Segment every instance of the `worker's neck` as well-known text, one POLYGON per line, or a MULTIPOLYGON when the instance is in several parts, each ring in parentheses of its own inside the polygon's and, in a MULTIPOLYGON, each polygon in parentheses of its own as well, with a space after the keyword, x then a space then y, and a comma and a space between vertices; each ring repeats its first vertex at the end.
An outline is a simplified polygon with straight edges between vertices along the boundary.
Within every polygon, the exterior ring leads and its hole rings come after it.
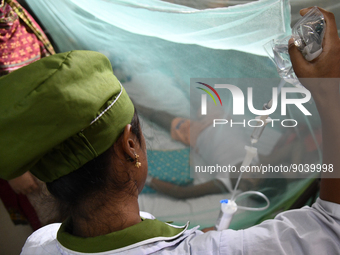
POLYGON ((90 209, 91 210, 84 209, 91 213, 85 217, 81 217, 77 216, 72 218, 72 222, 73 228, 72 234, 76 236, 83 237, 93 237, 107 234, 121 230, 141 222, 141 217, 140 219, 139 213, 138 196, 125 195, 125 197, 120 198, 118 202, 117 199, 113 199, 105 201, 104 200, 102 204, 94 203, 91 205, 96 208, 90 209))

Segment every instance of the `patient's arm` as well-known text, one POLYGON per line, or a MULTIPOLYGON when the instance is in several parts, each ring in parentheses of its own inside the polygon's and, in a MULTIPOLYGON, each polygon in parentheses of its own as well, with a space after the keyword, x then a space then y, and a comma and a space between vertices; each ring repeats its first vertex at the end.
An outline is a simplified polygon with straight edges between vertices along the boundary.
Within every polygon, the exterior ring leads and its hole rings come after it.
POLYGON ((228 191, 221 181, 216 179, 208 182, 196 185, 181 186, 177 185, 167 182, 153 178, 149 186, 159 192, 178 199, 184 199, 198 197, 210 194, 226 193, 228 191))
MULTIPOLYGON (((315 101, 322 123, 323 151, 323 164, 333 164, 334 172, 340 173, 340 106, 339 83, 339 79, 335 80, 328 79, 321 82, 302 82, 311 93, 315 101)), ((340 43, 334 16, 333 14, 321 9, 325 17, 327 27, 326 29, 322 53, 317 59, 312 62, 307 62, 295 46, 290 43, 289 51, 294 70, 299 78, 340 78, 340 43)), ((326 179, 327 175, 323 174, 320 189, 320 198, 335 203, 340 203, 340 179, 326 179)), ((307 13, 309 9, 304 9, 300 12, 302 16, 307 13)))

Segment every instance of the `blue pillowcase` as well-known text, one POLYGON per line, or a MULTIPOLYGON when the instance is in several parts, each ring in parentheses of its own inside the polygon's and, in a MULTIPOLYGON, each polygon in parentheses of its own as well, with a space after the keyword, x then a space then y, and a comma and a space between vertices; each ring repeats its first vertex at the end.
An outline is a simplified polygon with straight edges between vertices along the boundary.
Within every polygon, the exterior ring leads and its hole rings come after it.
MULTIPOLYGON (((193 178, 190 177, 189 158, 190 152, 190 148, 184 148, 186 149, 172 150, 163 151, 157 150, 147 150, 148 162, 148 172, 152 177, 178 185, 187 185, 193 182, 193 178)), ((141 193, 155 193, 157 192, 146 185, 141 193)))

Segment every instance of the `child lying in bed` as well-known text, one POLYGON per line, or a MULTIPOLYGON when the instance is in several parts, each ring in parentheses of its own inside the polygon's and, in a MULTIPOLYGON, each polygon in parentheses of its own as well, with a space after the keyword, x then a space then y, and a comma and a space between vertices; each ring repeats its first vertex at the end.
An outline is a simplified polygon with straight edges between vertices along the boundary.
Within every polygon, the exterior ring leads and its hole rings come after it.
MULTIPOLYGON (((205 176, 199 175, 195 176, 193 185, 178 185, 178 183, 165 180, 158 179, 159 174, 154 171, 150 171, 152 176, 156 178, 149 177, 147 185, 156 191, 178 199, 185 199, 203 196, 213 194, 230 193, 235 185, 238 175, 238 173, 227 175, 223 173, 205 176)), ((212 158, 211 162, 219 162, 223 165, 232 164, 239 168, 245 154, 244 145, 249 137, 244 137, 244 133, 235 131, 235 129, 223 130, 224 142, 231 138, 240 140, 237 150, 235 144, 232 143, 228 159, 225 154, 220 158, 204 146, 207 142, 199 135, 208 131, 211 121, 206 119, 202 121, 192 123, 191 131, 194 130, 191 138, 196 140, 191 142, 193 149, 190 156, 192 161, 194 157, 201 158, 203 154, 207 159, 212 158), (199 148, 206 149, 200 153, 199 148)), ((303 162, 306 157, 305 146, 307 139, 303 143, 294 137, 295 132, 289 132, 281 137, 277 133, 268 131, 270 138, 266 138, 271 142, 270 148, 259 150, 260 153, 267 151, 267 155, 259 154, 258 162, 266 165, 270 164, 275 165, 287 162, 298 164, 303 162)), ((187 119, 177 118, 166 112, 156 111, 138 105, 139 112, 145 117, 170 131, 172 138, 190 146, 190 120, 187 119)), ((276 173, 275 178, 268 179, 273 176, 266 175, 262 175, 261 178, 253 178, 253 176, 245 174, 240 183, 239 189, 244 190, 257 190, 261 187, 265 187, 268 192, 264 191, 270 198, 285 191, 287 183, 287 179, 282 177, 288 177, 292 178, 292 176, 283 176, 282 174, 280 179, 276 173)), ((317 155, 316 146, 312 144, 311 152, 307 155, 317 155)), ((189 162, 188 167, 181 172, 187 171, 186 175, 189 175, 189 162)), ((187 150, 182 153, 187 153, 189 159, 189 152, 187 150)), ((157 161, 156 157, 153 161, 157 161)))

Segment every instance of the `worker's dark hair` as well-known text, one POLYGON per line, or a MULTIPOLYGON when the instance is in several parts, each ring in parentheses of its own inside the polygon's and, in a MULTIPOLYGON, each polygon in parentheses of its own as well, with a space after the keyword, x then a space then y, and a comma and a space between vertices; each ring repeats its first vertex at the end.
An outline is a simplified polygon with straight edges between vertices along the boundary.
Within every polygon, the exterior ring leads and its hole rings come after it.
MULTIPOLYGON (((54 181, 46 184, 48 190, 56 200, 61 221, 70 216, 85 218, 90 214, 91 206, 89 207, 87 202, 93 201, 92 205, 98 207, 101 199, 99 198, 105 198, 108 192, 113 192, 109 195, 116 196, 115 191, 119 191, 130 185, 126 184, 131 180, 126 181, 122 181, 121 176, 110 174, 107 172, 113 170, 112 163, 116 156, 115 149, 115 145, 113 145, 105 152, 87 163, 77 170, 54 181)), ((136 110, 131 122, 131 132, 136 135, 137 140, 141 146, 141 131, 139 119, 136 110)), ((122 133, 117 140, 121 139, 123 134, 122 133)))

